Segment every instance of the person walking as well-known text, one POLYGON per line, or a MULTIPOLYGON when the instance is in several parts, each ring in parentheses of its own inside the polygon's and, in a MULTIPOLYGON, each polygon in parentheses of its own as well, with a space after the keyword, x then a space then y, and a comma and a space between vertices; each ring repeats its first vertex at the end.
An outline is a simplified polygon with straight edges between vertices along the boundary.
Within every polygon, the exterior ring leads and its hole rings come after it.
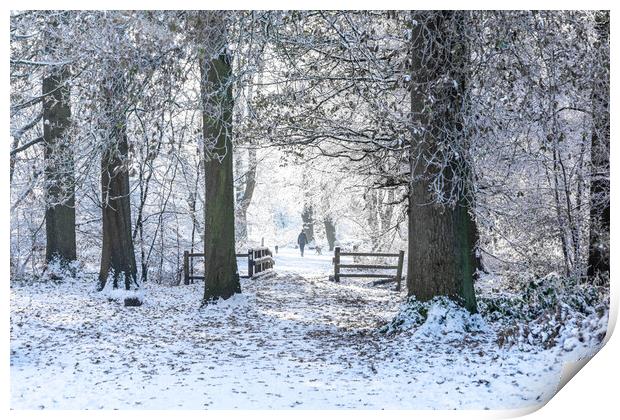
POLYGON ((298 235, 297 242, 300 248, 302 258, 304 255, 304 248, 305 246, 308 242, 307 237, 304 231, 302 230, 300 234, 298 235))

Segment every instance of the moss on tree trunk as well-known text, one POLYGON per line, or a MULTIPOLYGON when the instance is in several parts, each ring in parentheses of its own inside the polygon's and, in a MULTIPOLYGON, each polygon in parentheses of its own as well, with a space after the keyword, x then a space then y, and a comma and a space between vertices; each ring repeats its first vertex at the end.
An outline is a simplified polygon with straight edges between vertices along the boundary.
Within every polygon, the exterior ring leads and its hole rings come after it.
POLYGON ((68 137, 68 129, 71 123, 70 96, 70 90, 66 83, 69 76, 68 69, 62 69, 51 74, 43 79, 42 88, 42 93, 45 97, 43 104, 43 126, 45 174, 46 208, 46 261, 49 262, 54 259, 59 259, 63 264, 76 259, 75 208, 74 163, 72 143, 68 137))
POLYGON ((409 188, 409 229, 407 286, 409 295, 414 295, 421 300, 428 300, 438 296, 446 296, 459 302, 471 312, 477 311, 473 283, 476 267, 475 248, 477 235, 475 223, 467 208, 466 189, 458 188, 456 194, 449 186, 460 177, 468 178, 468 171, 461 169, 469 163, 461 157, 454 156, 442 167, 427 164, 440 151, 443 142, 465 141, 454 136, 446 137, 446 133, 462 133, 462 123, 458 112, 465 80, 461 74, 447 74, 448 78, 457 82, 442 86, 441 81, 449 70, 458 69, 465 56, 462 46, 454 43, 454 34, 446 31, 458 29, 458 25, 447 27, 461 17, 453 15, 460 12, 421 12, 413 16, 414 21, 411 50, 412 64, 411 108, 412 112, 412 146, 410 155, 411 181, 409 188), (454 194, 449 204, 439 204, 433 181, 440 171, 449 193, 454 194), (456 167, 460 170, 457 176, 456 167))
MULTIPOLYGON (((205 280, 204 301, 207 302, 222 298, 226 299, 241 291, 235 253, 233 161, 232 136, 232 120, 233 104, 231 74, 231 58, 226 51, 225 36, 212 34, 209 41, 215 43, 204 50, 220 51, 215 57, 205 54, 200 58, 201 76, 201 90, 203 109, 203 132, 205 144, 205 239, 204 243, 205 255, 205 280)), ((205 12, 207 27, 214 28, 224 24, 221 12, 205 12)), ((219 27, 221 34, 225 34, 225 28, 219 27)))
POLYGON ((108 137, 106 146, 102 153, 101 170, 102 200, 103 232, 102 254, 99 278, 99 286, 102 290, 111 274, 114 288, 120 287, 119 280, 123 281, 122 287, 129 290, 132 284, 136 284, 137 271, 132 236, 129 177, 128 166, 128 143, 126 131, 126 117, 124 111, 124 82, 121 75, 105 80, 103 88, 104 123, 108 137))

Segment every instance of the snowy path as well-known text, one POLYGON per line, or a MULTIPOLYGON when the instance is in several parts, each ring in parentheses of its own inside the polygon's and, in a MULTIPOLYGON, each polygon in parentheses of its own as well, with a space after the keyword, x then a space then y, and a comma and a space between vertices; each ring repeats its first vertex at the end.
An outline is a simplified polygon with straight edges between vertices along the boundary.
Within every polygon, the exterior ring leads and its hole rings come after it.
POLYGON ((216 305, 200 309, 201 285, 172 287, 146 285, 146 302, 141 308, 126 308, 103 298, 84 280, 55 285, 14 286, 11 291, 11 408, 105 409, 300 408, 519 408, 539 403, 552 396, 561 366, 552 352, 528 353, 498 350, 492 331, 462 334, 430 328, 388 337, 375 330, 393 317, 405 295, 386 288, 369 287, 366 281, 350 279, 338 285, 327 281, 331 256, 299 258, 292 252, 277 256, 277 275, 242 282, 243 293, 216 305))
POLYGON ((287 248, 280 248, 278 254, 274 255, 276 264, 276 268, 278 272, 286 271, 304 275, 320 275, 327 274, 332 271, 332 261, 333 253, 323 249, 323 255, 316 255, 315 250, 306 248, 303 259, 300 255, 299 249, 287 248))

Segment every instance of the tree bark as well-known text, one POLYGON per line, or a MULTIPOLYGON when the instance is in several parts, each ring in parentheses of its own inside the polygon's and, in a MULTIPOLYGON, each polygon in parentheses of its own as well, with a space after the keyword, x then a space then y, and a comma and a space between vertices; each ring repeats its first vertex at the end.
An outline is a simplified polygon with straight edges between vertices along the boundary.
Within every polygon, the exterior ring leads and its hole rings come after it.
POLYGON ((392 226, 392 220, 394 207, 395 193, 394 189, 390 188, 385 193, 385 200, 381 204, 382 207, 381 212, 381 231, 384 233, 388 231, 392 226))
POLYGON ((610 68, 609 43, 609 11, 599 11, 596 15, 596 28, 598 36, 597 42, 599 53, 596 58, 597 67, 592 94, 592 104, 594 120, 591 141, 591 175, 590 198, 590 229, 588 261, 588 276, 592 281, 601 276, 608 281, 609 277, 610 263, 610 165, 609 157, 610 149, 610 115, 609 111, 610 87, 609 72, 610 68))
POLYGON ((328 242, 330 252, 331 251, 333 251, 335 246, 336 236, 336 228, 331 216, 326 216, 324 219, 324 224, 326 237, 328 242))
POLYGON ((303 230, 306 234, 309 243, 314 240, 314 213, 313 208, 311 204, 305 201, 303 210, 301 215, 303 227, 303 230))
POLYGON ((372 187, 365 195, 366 199, 366 211, 368 231, 371 242, 371 251, 378 251, 380 247, 382 233, 380 223, 380 191, 372 187))
POLYGON ((43 102, 45 182, 46 190, 46 259, 47 263, 57 258, 62 264, 76 259, 74 160, 72 145, 67 132, 71 123, 70 90, 66 82, 69 76, 69 69, 59 69, 43 79, 42 88, 42 94, 46 96, 43 102))
POLYGON ((302 188, 304 188, 303 198, 304 200, 303 207, 301 215, 302 223, 302 229, 306 234, 308 242, 314 241, 314 211, 313 206, 311 200, 309 189, 310 188, 308 178, 306 171, 302 169, 302 188))
MULTIPOLYGON (((256 184, 257 176, 257 150, 251 144, 248 150, 248 162, 245 175, 239 174, 244 177, 243 192, 240 187, 237 194, 236 219, 236 240, 238 245, 247 245, 248 235, 247 212, 251 202, 256 184)), ((247 88, 245 107, 242 114, 242 118, 252 119, 256 117, 253 107, 253 101, 254 93, 262 83, 264 62, 261 58, 259 60, 257 74, 258 79, 256 85, 253 84, 254 76, 250 77, 250 82, 247 88)), ((241 173, 242 161, 241 156, 238 156, 237 167, 241 173)))
POLYGON ((103 230, 103 242, 101 264, 99 278, 100 289, 104 288, 110 276, 112 279, 114 288, 120 287, 119 280, 123 282, 124 289, 129 290, 133 284, 138 285, 136 278, 137 273, 132 234, 128 161, 128 145, 125 108, 124 80, 122 75, 114 75, 103 82, 103 108, 104 116, 103 120, 108 138, 102 156, 101 169, 103 230))
POLYGON ((241 291, 235 253, 233 162, 232 131, 233 102, 231 57, 226 50, 226 35, 225 12, 208 11, 200 13, 203 35, 208 31, 209 36, 202 40, 211 45, 205 45, 204 52, 200 57, 201 79, 201 91, 203 110, 203 133, 205 145, 205 277, 204 301, 209 302, 222 298, 226 299, 241 291))
POLYGON ((462 123, 459 116, 460 103, 463 99, 464 80, 456 74, 449 74, 450 70, 461 67, 466 57, 462 42, 454 31, 460 29, 462 24, 461 12, 420 12, 412 15, 414 21, 411 46, 412 68, 411 104, 412 118, 412 145, 409 158, 412 177, 409 187, 408 271, 407 276, 408 293, 423 301, 439 296, 446 296, 458 302, 472 312, 477 311, 473 283, 476 266, 475 254, 476 236, 475 223, 468 210, 466 191, 460 188, 450 204, 438 204, 432 180, 441 171, 449 189, 452 182, 456 182, 456 169, 468 164, 463 157, 453 157, 444 168, 427 164, 433 155, 440 150, 442 143, 453 141, 464 141, 462 137, 446 138, 447 133, 462 132, 462 123))
POLYGON ((239 194, 236 209, 236 240, 240 245, 247 243, 247 212, 251 202, 256 184, 256 168, 257 166, 256 151, 253 147, 248 150, 248 166, 244 178, 245 179, 243 193, 239 194))

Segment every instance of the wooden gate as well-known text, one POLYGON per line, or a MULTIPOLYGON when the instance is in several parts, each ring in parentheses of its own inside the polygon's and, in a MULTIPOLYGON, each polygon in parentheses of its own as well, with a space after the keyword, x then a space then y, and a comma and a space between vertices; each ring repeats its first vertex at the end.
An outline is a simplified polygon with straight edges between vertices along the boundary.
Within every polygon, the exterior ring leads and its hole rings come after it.
POLYGON ((340 247, 335 247, 333 260, 334 268, 334 281, 339 282, 341 277, 349 277, 388 278, 384 280, 376 281, 372 284, 380 284, 392 282, 397 282, 396 290, 401 291, 402 273, 404 258, 404 251, 399 251, 399 253, 363 252, 342 252, 340 247), (347 263, 343 264, 340 257, 348 257, 346 256, 358 257, 362 256, 398 258, 396 265, 364 264, 353 264, 347 263), (396 273, 393 277, 388 274, 383 273, 341 272, 342 269, 395 269, 396 273))
MULTIPOLYGON (((237 258, 244 257, 248 257, 248 271, 247 275, 242 275, 239 277, 254 277, 255 275, 273 267, 275 263, 270 249, 266 247, 258 247, 260 248, 249 249, 247 254, 235 254, 237 258)), ((193 265, 190 260, 193 258, 204 258, 205 254, 203 253, 192 253, 188 251, 184 251, 183 269, 184 277, 184 284, 188 285, 196 280, 204 280, 204 276, 194 275, 193 265)))

